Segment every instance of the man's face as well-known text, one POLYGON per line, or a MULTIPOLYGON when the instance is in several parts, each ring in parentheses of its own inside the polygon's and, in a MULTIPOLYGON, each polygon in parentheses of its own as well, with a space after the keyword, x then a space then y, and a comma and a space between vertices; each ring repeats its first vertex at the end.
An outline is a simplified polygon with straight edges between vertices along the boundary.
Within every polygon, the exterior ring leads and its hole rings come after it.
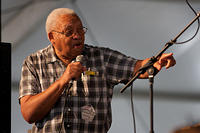
POLYGON ((50 37, 50 40, 52 43, 55 49, 56 53, 58 57, 63 57, 61 58, 70 60, 81 54, 84 47, 84 40, 85 40, 83 28, 82 24, 80 20, 77 16, 68 15, 64 15, 60 17, 59 18, 57 21, 55 32, 52 31, 51 33, 53 36, 52 40, 50 37), (57 33, 60 32, 62 33, 57 33), (63 33, 65 34, 62 34, 63 33))

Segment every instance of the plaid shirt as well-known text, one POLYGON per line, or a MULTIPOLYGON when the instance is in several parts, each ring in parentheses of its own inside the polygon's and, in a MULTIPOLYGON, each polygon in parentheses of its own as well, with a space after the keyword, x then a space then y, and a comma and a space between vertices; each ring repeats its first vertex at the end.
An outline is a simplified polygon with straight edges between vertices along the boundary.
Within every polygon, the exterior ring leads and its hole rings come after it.
MULTIPOLYGON (((113 93, 113 87, 119 83, 126 83, 132 76, 133 71, 136 60, 130 57, 128 57, 116 51, 112 50, 108 48, 97 47, 86 45, 85 46, 83 51, 85 60, 84 64, 86 68, 98 73, 94 75, 86 75, 86 84, 81 78, 75 82, 73 82, 73 87, 77 88, 77 96, 74 96, 69 93, 63 93, 54 106, 46 116, 41 120, 34 123, 32 129, 32 133, 66 133, 106 133, 109 129, 111 125, 112 120, 111 111, 111 101, 113 93), (89 95, 87 96, 84 95, 84 86, 89 90, 89 95)), ((63 74, 66 68, 65 66, 56 56, 52 45, 49 46, 27 57, 24 62, 22 68, 22 72, 20 84, 19 95, 20 93, 19 99, 26 95, 35 95, 43 91, 49 87, 53 83, 63 74)), ((68 90, 67 86, 65 90, 68 90)))

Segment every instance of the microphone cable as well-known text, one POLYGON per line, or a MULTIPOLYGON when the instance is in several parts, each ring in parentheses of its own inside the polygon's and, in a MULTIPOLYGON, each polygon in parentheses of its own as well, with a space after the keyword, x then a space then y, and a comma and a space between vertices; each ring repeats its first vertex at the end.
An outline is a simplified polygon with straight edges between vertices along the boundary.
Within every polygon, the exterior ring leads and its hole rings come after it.
MULTIPOLYGON (((193 38, 194 40, 194 36, 195 38, 199 30, 200 26, 200 21, 198 17, 197 22, 198 20, 198 26, 196 31, 194 35, 189 39, 185 41, 181 42, 174 42, 174 44, 181 44, 186 43, 192 40, 193 38)), ((188 1, 189 0, 186 0, 186 2, 189 7, 197 17, 198 14, 197 13, 188 1)))
MULTIPOLYGON (((131 102, 132 116, 133 121, 134 133, 136 133, 136 127, 135 114, 134 110, 133 95, 133 83, 131 86, 131 102)), ((189 39, 185 41, 181 42, 174 42, 174 44, 181 44, 186 43, 190 41, 195 38, 199 30, 200 26, 200 22, 199 18, 197 19, 198 23, 197 29, 194 35, 189 39)), ((186 0, 186 2, 189 7, 197 17, 198 14, 197 13, 188 1, 189 0, 186 0)))
POLYGON ((133 119, 132 117, 133 121, 134 133, 136 133, 136 127, 135 114, 134 109, 133 96, 133 83, 131 86, 131 103, 132 115, 133 119))

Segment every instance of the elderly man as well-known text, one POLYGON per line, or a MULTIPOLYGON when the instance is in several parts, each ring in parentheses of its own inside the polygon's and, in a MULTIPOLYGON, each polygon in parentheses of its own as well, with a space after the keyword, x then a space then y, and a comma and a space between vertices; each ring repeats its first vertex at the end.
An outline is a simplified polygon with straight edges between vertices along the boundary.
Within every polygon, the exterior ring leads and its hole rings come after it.
MULTIPOLYGON (((33 123, 32 132, 35 133, 57 133, 55 132, 67 133, 71 132, 76 133, 84 132, 91 133, 106 133, 109 129, 111 125, 111 102, 114 86, 120 83, 126 83, 139 68, 149 60, 148 58, 144 60, 138 60, 124 55, 119 52, 106 48, 100 47, 96 47, 84 44, 86 28, 84 28, 80 19, 73 10, 66 8, 60 8, 52 11, 49 15, 46 21, 46 31, 51 45, 32 54, 26 58, 23 64, 20 85, 20 94, 19 98, 21 107, 21 111, 24 118, 28 123, 33 123), (74 61, 77 56, 82 54, 85 57, 83 62, 74 61)), ((168 68, 176 64, 171 52, 168 54, 163 54, 158 61, 153 66, 159 70, 164 66, 168 68)), ((147 78, 148 74, 146 73, 140 76, 140 78, 147 78)))

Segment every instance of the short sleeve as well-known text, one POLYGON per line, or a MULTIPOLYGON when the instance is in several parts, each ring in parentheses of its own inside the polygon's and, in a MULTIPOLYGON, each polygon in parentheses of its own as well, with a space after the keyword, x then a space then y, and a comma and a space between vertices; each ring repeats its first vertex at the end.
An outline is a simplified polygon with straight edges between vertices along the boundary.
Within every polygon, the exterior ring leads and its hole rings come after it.
POLYGON ((111 83, 115 85, 119 83, 126 83, 132 78, 135 64, 137 60, 131 57, 125 55, 117 51, 114 51, 107 48, 104 52, 105 56, 106 68, 106 74, 108 79, 111 83))
POLYGON ((35 95, 35 94, 39 93, 39 86, 38 77, 36 71, 33 66, 33 64, 30 60, 26 59, 23 64, 22 67, 21 78, 19 86, 19 99, 26 95, 35 95))

